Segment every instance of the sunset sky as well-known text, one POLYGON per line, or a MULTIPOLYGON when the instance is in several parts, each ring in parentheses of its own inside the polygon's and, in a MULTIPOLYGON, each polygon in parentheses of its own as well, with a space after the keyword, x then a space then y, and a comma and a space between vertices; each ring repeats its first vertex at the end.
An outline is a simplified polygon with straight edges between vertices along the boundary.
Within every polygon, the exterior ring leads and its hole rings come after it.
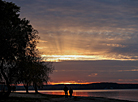
POLYGON ((138 83, 138 0, 5 0, 10 1, 21 7, 20 17, 28 19, 31 23, 34 28, 39 32, 40 39, 39 43, 37 47, 39 49, 41 56, 45 58, 46 61, 53 61, 54 63, 55 69, 51 75, 51 82, 57 83, 60 82, 80 83, 101 82, 107 82, 130 83, 138 83))

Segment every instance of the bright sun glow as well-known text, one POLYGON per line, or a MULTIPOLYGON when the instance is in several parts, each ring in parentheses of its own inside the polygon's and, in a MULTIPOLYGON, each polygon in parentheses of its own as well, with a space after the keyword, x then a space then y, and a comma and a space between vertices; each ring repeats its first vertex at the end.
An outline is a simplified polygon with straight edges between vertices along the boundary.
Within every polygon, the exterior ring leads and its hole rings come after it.
POLYGON ((41 56, 43 59, 43 61, 50 62, 54 62, 69 61, 84 61, 99 60, 120 60, 124 61, 127 60, 137 60, 135 59, 128 58, 126 59, 127 58, 122 58, 120 59, 112 57, 108 57, 100 55, 41 55, 41 56))
POLYGON ((42 56, 44 61, 58 62, 62 61, 73 60, 78 60, 76 61, 81 60, 105 60, 107 59, 100 56, 90 55, 40 55, 42 56))

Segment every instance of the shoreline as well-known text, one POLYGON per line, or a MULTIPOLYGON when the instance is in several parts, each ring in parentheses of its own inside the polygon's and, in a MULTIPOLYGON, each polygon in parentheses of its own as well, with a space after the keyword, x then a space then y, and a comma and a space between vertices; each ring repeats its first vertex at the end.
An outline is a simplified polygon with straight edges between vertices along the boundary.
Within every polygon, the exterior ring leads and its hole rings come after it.
POLYGON ((86 97, 78 96, 74 96, 70 98, 71 97, 65 98, 65 96, 63 95, 52 95, 48 94, 36 93, 38 94, 34 93, 27 93, 29 94, 23 93, 16 93, 12 92, 9 97, 10 98, 6 99, 0 100, 2 102, 11 102, 9 101, 15 102, 13 101, 20 102, 29 102, 27 101, 32 102, 133 102, 135 101, 131 101, 125 100, 115 99, 100 97, 86 97))

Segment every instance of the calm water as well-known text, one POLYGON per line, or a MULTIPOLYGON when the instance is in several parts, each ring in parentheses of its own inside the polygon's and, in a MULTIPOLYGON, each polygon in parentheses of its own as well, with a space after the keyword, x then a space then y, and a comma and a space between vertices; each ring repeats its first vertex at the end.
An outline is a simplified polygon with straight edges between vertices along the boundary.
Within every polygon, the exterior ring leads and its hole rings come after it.
MULTIPOLYGON (((111 89, 109 90, 73 90, 73 96, 79 96, 92 97, 90 96, 95 97, 102 97, 111 98, 118 99, 127 100, 134 101, 138 102, 138 89, 120 89, 122 90, 118 89, 118 90, 111 89)), ((62 90, 41 90, 38 92, 45 94, 49 94, 60 95, 64 95, 64 91, 62 90)), ((19 92, 26 92, 24 91, 16 91, 19 92)), ((33 91, 28 91, 31 92, 35 92, 33 91)))
MULTIPOLYGON (((115 90, 111 89, 113 90, 74 90, 73 95, 74 96, 83 96, 88 97, 92 96, 97 97, 104 97, 117 99, 128 100, 132 101, 136 101, 138 102, 138 89, 129 89, 119 90, 115 90)), ((45 91, 38 91, 45 94, 51 94, 60 95, 64 95, 64 94, 63 90, 49 90, 45 91)))

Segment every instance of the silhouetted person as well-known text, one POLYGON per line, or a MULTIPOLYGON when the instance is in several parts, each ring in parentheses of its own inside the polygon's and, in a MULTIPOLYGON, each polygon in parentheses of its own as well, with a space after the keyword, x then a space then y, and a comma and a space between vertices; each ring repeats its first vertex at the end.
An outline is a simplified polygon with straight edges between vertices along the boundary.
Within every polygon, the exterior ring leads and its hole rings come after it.
POLYGON ((71 87, 69 91, 70 97, 71 98, 73 93, 73 89, 71 87))
POLYGON ((65 98, 68 98, 68 89, 66 85, 65 85, 64 89, 63 89, 65 93, 65 98))

